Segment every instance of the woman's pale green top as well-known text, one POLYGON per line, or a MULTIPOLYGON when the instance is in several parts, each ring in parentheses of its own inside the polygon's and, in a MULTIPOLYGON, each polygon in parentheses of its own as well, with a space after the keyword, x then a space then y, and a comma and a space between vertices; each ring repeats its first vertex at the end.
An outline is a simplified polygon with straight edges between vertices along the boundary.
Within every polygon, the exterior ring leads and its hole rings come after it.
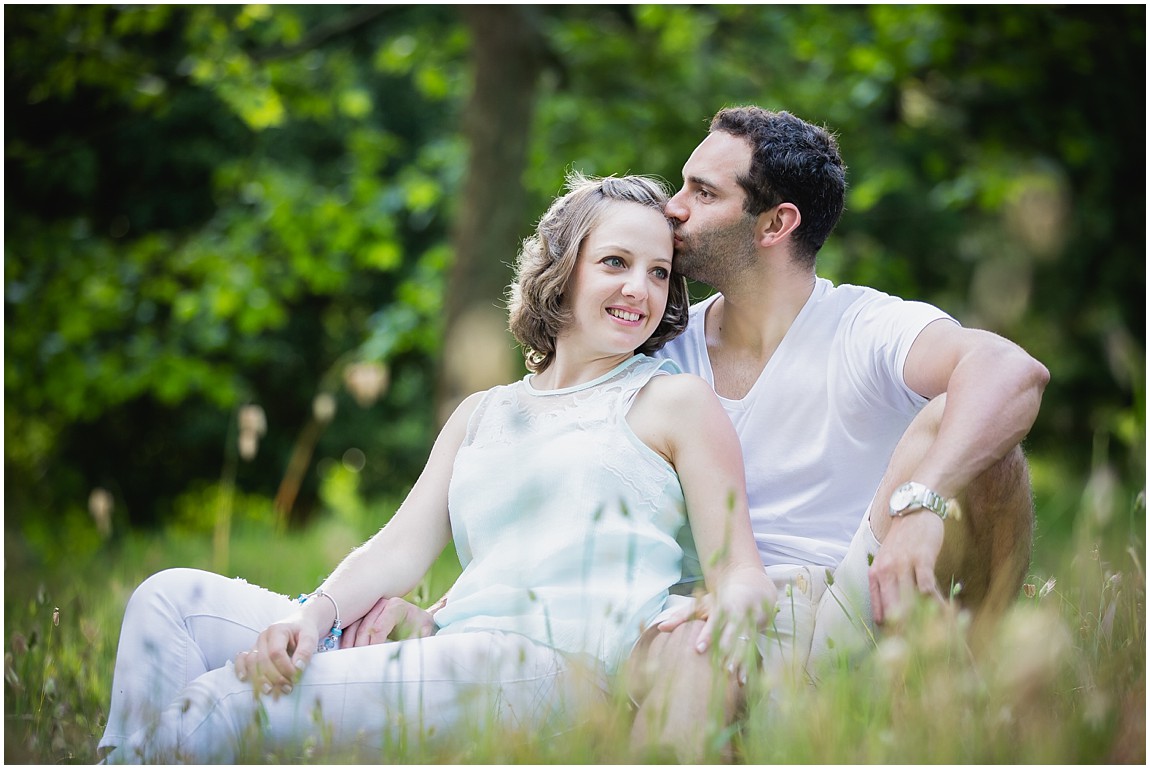
POLYGON ((686 522, 683 493, 675 470, 664 458, 640 441, 625 419, 638 391, 654 376, 679 372, 675 363, 635 356, 600 378, 578 386, 551 391, 535 390, 531 374, 518 382, 487 391, 474 413, 454 466, 449 495, 450 521, 463 572, 449 594, 446 606, 435 615, 441 634, 479 630, 514 631, 566 652, 592 654, 611 672, 625 659, 644 628, 662 608, 670 586, 680 579, 683 550, 675 539, 686 522))

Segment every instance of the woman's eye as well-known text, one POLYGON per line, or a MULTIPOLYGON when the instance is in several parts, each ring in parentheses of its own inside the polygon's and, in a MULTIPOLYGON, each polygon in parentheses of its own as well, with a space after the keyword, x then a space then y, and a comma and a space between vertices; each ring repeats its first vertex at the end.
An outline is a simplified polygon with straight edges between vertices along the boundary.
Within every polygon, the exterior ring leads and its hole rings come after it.
POLYGON ((669 271, 664 268, 656 268, 653 272, 658 279, 667 279, 669 276, 669 271))
POLYGON ((622 258, 615 256, 607 257, 602 261, 605 265, 613 267, 624 267, 625 264, 622 258))

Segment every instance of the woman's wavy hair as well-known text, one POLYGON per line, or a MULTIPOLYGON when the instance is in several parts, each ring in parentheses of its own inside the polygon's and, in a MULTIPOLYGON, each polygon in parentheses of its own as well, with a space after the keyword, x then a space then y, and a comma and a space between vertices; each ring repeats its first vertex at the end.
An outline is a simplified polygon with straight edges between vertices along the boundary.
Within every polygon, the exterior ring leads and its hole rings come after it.
MULTIPOLYGON (((545 370, 554 361, 556 339, 572 320, 571 312, 564 302, 564 296, 575 268, 581 246, 597 224, 604 210, 615 201, 637 203, 662 213, 669 198, 669 191, 661 180, 646 176, 590 177, 574 171, 566 178, 566 193, 555 200, 539 222, 535 234, 524 240, 516 262, 515 282, 508 288, 509 329, 523 347, 527 368, 536 374, 545 370)), ((685 277, 672 271, 666 310, 654 333, 636 352, 653 353, 686 329, 690 301, 685 277)))

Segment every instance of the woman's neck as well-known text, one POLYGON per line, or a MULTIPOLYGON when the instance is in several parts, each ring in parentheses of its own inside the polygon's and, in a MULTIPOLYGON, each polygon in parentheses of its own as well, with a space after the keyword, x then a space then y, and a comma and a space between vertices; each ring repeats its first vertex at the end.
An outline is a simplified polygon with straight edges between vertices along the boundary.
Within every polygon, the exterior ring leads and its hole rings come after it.
POLYGON ((571 355, 564 355, 561 347, 557 352, 554 361, 543 371, 534 375, 531 381, 534 388, 538 390, 558 390, 577 386, 594 380, 608 373, 632 357, 632 353, 594 358, 581 358, 571 355))

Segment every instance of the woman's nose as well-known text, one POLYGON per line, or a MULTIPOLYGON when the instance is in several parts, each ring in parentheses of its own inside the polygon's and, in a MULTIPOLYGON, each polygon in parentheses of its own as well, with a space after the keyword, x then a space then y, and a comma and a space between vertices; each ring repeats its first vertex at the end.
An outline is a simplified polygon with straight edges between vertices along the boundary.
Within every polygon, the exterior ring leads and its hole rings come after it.
POLYGON ((625 283, 623 289, 623 295, 640 300, 647 296, 647 286, 645 277, 634 276, 628 278, 625 283))

